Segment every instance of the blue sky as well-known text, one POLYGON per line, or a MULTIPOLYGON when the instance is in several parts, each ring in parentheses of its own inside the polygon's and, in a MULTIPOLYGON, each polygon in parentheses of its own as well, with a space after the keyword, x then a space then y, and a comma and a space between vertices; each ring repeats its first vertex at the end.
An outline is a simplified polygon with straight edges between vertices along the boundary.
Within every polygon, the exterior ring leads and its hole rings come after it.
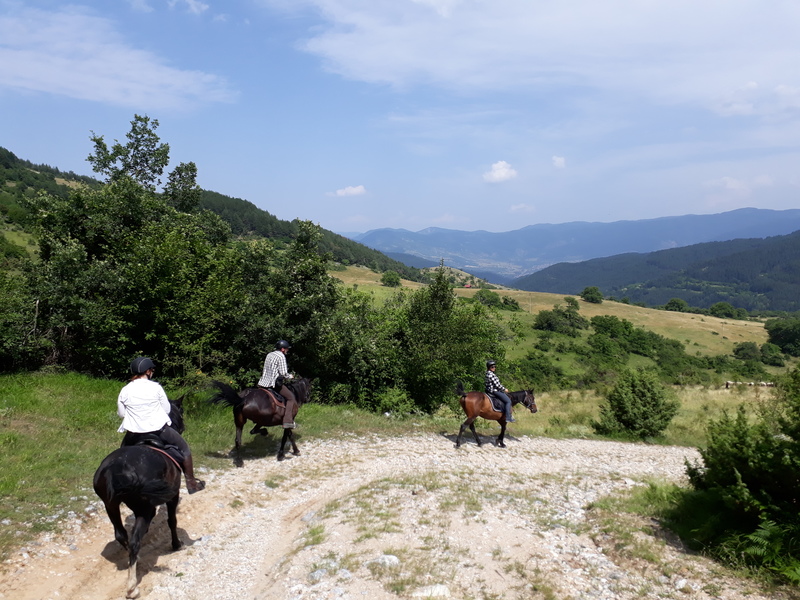
POLYGON ((89 175, 90 132, 123 141, 135 113, 159 120, 159 137, 170 144, 172 163, 195 161, 201 187, 250 201, 283 219, 303 218, 338 232, 360 232, 383 227, 417 230, 432 226, 466 230, 508 231, 536 223, 633 220, 675 215, 715 213, 748 206, 779 209, 800 207, 800 1, 725 0, 203 0, 0 0, 0 144, 22 158, 89 175))

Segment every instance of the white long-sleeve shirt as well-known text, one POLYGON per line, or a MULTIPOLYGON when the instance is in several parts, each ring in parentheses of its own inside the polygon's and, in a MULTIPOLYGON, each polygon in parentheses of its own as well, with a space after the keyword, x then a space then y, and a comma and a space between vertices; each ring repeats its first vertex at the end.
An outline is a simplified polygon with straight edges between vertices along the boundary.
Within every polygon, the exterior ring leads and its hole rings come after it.
POLYGON ((118 397, 117 406, 118 414, 123 420, 118 432, 129 431, 135 433, 142 433, 158 431, 165 425, 172 424, 169 415, 171 408, 168 398, 161 385, 144 377, 129 382, 121 391, 118 397))

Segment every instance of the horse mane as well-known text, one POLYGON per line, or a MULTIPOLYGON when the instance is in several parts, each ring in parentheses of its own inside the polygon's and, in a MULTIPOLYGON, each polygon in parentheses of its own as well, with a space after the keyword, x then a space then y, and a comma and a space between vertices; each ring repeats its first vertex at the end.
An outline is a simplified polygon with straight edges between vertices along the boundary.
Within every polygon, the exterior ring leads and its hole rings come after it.
POLYGON ((302 405, 303 403, 307 402, 310 395, 311 385, 311 381, 307 378, 301 378, 284 383, 294 394, 297 401, 298 405, 302 405), (297 388, 301 388, 299 394, 297 388))
POLYGON ((183 434, 185 428, 185 424, 183 416, 183 407, 182 405, 185 394, 183 394, 176 400, 170 400, 171 410, 169 415, 171 422, 171 427, 176 430, 179 434, 183 434))

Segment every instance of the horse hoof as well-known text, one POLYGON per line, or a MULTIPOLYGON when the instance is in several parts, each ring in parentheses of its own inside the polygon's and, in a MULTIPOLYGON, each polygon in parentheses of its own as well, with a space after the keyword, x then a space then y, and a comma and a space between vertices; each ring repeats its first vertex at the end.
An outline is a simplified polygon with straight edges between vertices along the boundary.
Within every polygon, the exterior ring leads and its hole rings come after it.
POLYGON ((139 597, 140 595, 140 591, 138 587, 139 586, 135 587, 132 591, 128 591, 126 595, 126 598, 131 599, 135 599, 139 597))
POLYGON ((285 459, 285 455, 278 455, 277 458, 278 461, 283 461, 285 459))

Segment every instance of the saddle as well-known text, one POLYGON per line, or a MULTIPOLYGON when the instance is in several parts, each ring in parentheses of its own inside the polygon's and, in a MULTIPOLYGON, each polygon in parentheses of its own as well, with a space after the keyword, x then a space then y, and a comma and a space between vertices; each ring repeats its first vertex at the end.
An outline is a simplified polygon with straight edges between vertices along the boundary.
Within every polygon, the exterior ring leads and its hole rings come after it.
POLYGON ((121 444, 121 446, 149 446, 157 450, 164 452, 180 465, 183 463, 185 457, 182 451, 176 446, 171 444, 167 444, 160 438, 156 432, 138 433, 130 432, 126 432, 121 444))
POLYGON ((493 410, 497 412, 504 413, 505 410, 504 403, 493 394, 490 394, 486 391, 485 394, 489 399, 493 410))
POLYGON ((278 391, 273 388, 269 388, 258 386, 258 388, 264 391, 275 400, 276 404, 280 405, 285 406, 286 402, 286 398, 279 393, 278 391))

